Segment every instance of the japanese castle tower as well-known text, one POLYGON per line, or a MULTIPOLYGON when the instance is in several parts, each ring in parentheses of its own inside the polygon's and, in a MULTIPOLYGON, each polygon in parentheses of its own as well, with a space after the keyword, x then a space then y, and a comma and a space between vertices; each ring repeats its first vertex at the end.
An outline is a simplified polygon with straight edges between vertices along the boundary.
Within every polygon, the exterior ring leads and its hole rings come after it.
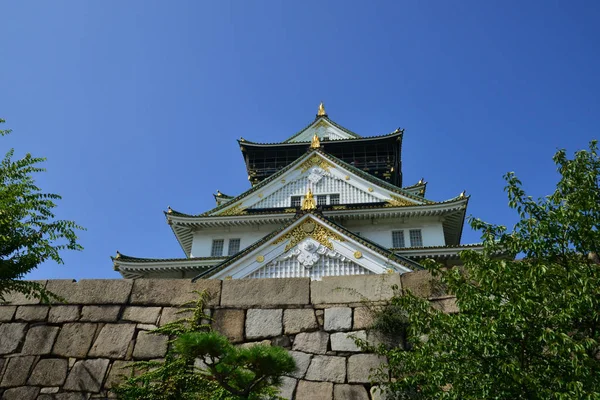
POLYGON ((408 272, 420 268, 419 260, 433 258, 447 265, 459 263, 458 253, 465 248, 480 249, 478 245, 460 245, 468 198, 464 193, 445 201, 437 202, 426 198, 426 181, 403 187, 401 158, 403 130, 399 129, 381 136, 363 137, 341 126, 329 118, 321 102, 316 117, 308 126, 281 143, 255 143, 242 138, 238 140, 252 188, 234 197, 218 192, 214 195, 217 207, 197 215, 185 214, 169 208, 165 213, 166 219, 185 253, 185 258, 159 259, 129 257, 119 253, 113 258, 114 266, 125 278, 153 278, 220 279, 306 277, 317 280, 325 276, 379 274, 390 272, 408 272))

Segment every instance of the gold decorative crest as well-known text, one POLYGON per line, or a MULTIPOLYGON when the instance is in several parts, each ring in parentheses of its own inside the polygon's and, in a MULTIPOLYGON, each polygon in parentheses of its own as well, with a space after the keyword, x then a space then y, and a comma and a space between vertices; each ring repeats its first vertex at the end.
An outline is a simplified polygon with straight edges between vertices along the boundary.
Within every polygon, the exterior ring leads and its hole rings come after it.
POLYGON ((248 213, 245 211, 246 207, 243 207, 241 202, 240 204, 221 212, 222 213, 216 214, 219 216, 225 216, 244 215, 248 213))
POLYGON ((373 192, 373 188, 371 187, 369 187, 368 190, 369 192, 373 192))
POLYGON ((345 180, 350 180, 350 176, 348 175, 346 175, 345 178, 345 180))
POLYGON ((390 195, 391 199, 387 201, 386 207, 395 207, 410 206, 415 205, 415 203, 401 197, 394 195, 390 195))
POLYGON ((360 251, 356 251, 354 252, 354 256, 357 260, 358 259, 362 258, 362 253, 360 251))
POLYGON ((320 225, 309 219, 295 228, 291 231, 275 240, 272 244, 272 246, 288 240, 290 241, 286 246, 285 251, 289 250, 306 238, 310 237, 322 245, 333 251, 333 245, 330 240, 336 240, 343 243, 345 239, 336 233, 320 225))
POLYGON ((264 262, 264 258, 265 259, 263 255, 259 255, 256 257, 256 261, 260 263, 264 262))
POLYGON ((303 173, 313 167, 319 167, 328 172, 330 168, 334 168, 334 166, 319 157, 319 156, 315 155, 311 157, 300 164, 297 169, 301 169, 302 174, 303 173))

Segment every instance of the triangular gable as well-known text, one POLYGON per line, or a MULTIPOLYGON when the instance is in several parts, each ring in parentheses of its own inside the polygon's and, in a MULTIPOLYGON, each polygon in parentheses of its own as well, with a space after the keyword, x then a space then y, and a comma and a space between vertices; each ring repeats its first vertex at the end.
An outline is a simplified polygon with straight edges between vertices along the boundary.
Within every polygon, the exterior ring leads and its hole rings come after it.
POLYGON ((322 140, 335 140, 350 139, 360 137, 360 136, 349 131, 332 122, 327 118, 318 118, 310 125, 284 142, 289 143, 310 142, 315 134, 322 140))
POLYGON ((340 194, 340 204, 387 203, 393 206, 408 206, 432 203, 426 200, 402 191, 398 188, 388 188, 390 185, 359 171, 330 155, 325 156, 321 151, 312 151, 299 158, 279 173, 274 175, 224 206, 207 212, 206 215, 219 216, 239 215, 244 213, 246 209, 285 207, 291 207, 290 197, 302 195, 310 188, 315 195, 326 194, 340 194))
POLYGON ((265 277, 267 273, 272 277, 299 277, 308 276, 315 280, 326 276, 360 274, 380 274, 392 271, 399 272, 410 272, 415 265, 408 260, 403 259, 384 249, 371 245, 350 232, 316 215, 310 213, 299 217, 282 230, 266 237, 259 242, 215 267, 200 277, 219 279, 231 278, 236 279, 255 277, 265 277))

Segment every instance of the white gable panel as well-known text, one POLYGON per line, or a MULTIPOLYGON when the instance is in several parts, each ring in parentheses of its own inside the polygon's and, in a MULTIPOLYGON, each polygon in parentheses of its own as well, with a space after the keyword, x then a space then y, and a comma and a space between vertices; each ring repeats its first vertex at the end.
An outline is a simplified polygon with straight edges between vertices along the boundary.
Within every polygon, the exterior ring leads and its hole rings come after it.
POLYGON ((301 262, 294 258, 279 260, 272 262, 247 276, 245 278, 277 278, 300 277, 308 277, 312 280, 319 280, 325 276, 365 275, 374 273, 348 259, 332 258, 321 257, 312 267, 308 268, 301 264, 301 262))
POLYGON ((340 204, 371 203, 384 201, 383 200, 371 194, 352 185, 347 181, 336 177, 330 174, 321 177, 318 182, 310 179, 310 174, 305 174, 295 181, 284 184, 281 188, 252 206, 252 208, 263 208, 290 207, 290 200, 291 196, 304 196, 309 186, 315 196, 322 194, 340 194, 340 204))
POLYGON ((322 140, 326 138, 330 140, 337 140, 353 138, 355 137, 334 126, 325 120, 322 119, 317 122, 306 129, 301 133, 289 140, 289 142, 297 143, 298 142, 310 142, 315 134, 322 140))

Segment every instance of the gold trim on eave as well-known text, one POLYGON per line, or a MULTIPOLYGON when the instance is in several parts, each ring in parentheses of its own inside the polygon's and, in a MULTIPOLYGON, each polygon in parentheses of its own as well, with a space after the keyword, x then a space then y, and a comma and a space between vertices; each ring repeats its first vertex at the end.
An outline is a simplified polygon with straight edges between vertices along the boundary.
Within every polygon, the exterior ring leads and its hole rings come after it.
POLYGON ((294 247, 303 240, 307 238, 311 238, 333 251, 333 245, 330 240, 336 240, 343 243, 345 239, 336 233, 318 224, 311 220, 307 220, 302 224, 276 240, 272 244, 272 246, 288 240, 290 241, 286 246, 285 251, 287 251, 294 247))
POLYGON ((404 198, 391 194, 390 195, 391 199, 387 201, 386 207, 394 207, 411 206, 417 204, 404 198))
POLYGON ((227 216, 240 215, 244 215, 248 213, 245 211, 246 207, 243 207, 241 203, 238 205, 236 205, 232 207, 217 214, 219 216, 227 216))

